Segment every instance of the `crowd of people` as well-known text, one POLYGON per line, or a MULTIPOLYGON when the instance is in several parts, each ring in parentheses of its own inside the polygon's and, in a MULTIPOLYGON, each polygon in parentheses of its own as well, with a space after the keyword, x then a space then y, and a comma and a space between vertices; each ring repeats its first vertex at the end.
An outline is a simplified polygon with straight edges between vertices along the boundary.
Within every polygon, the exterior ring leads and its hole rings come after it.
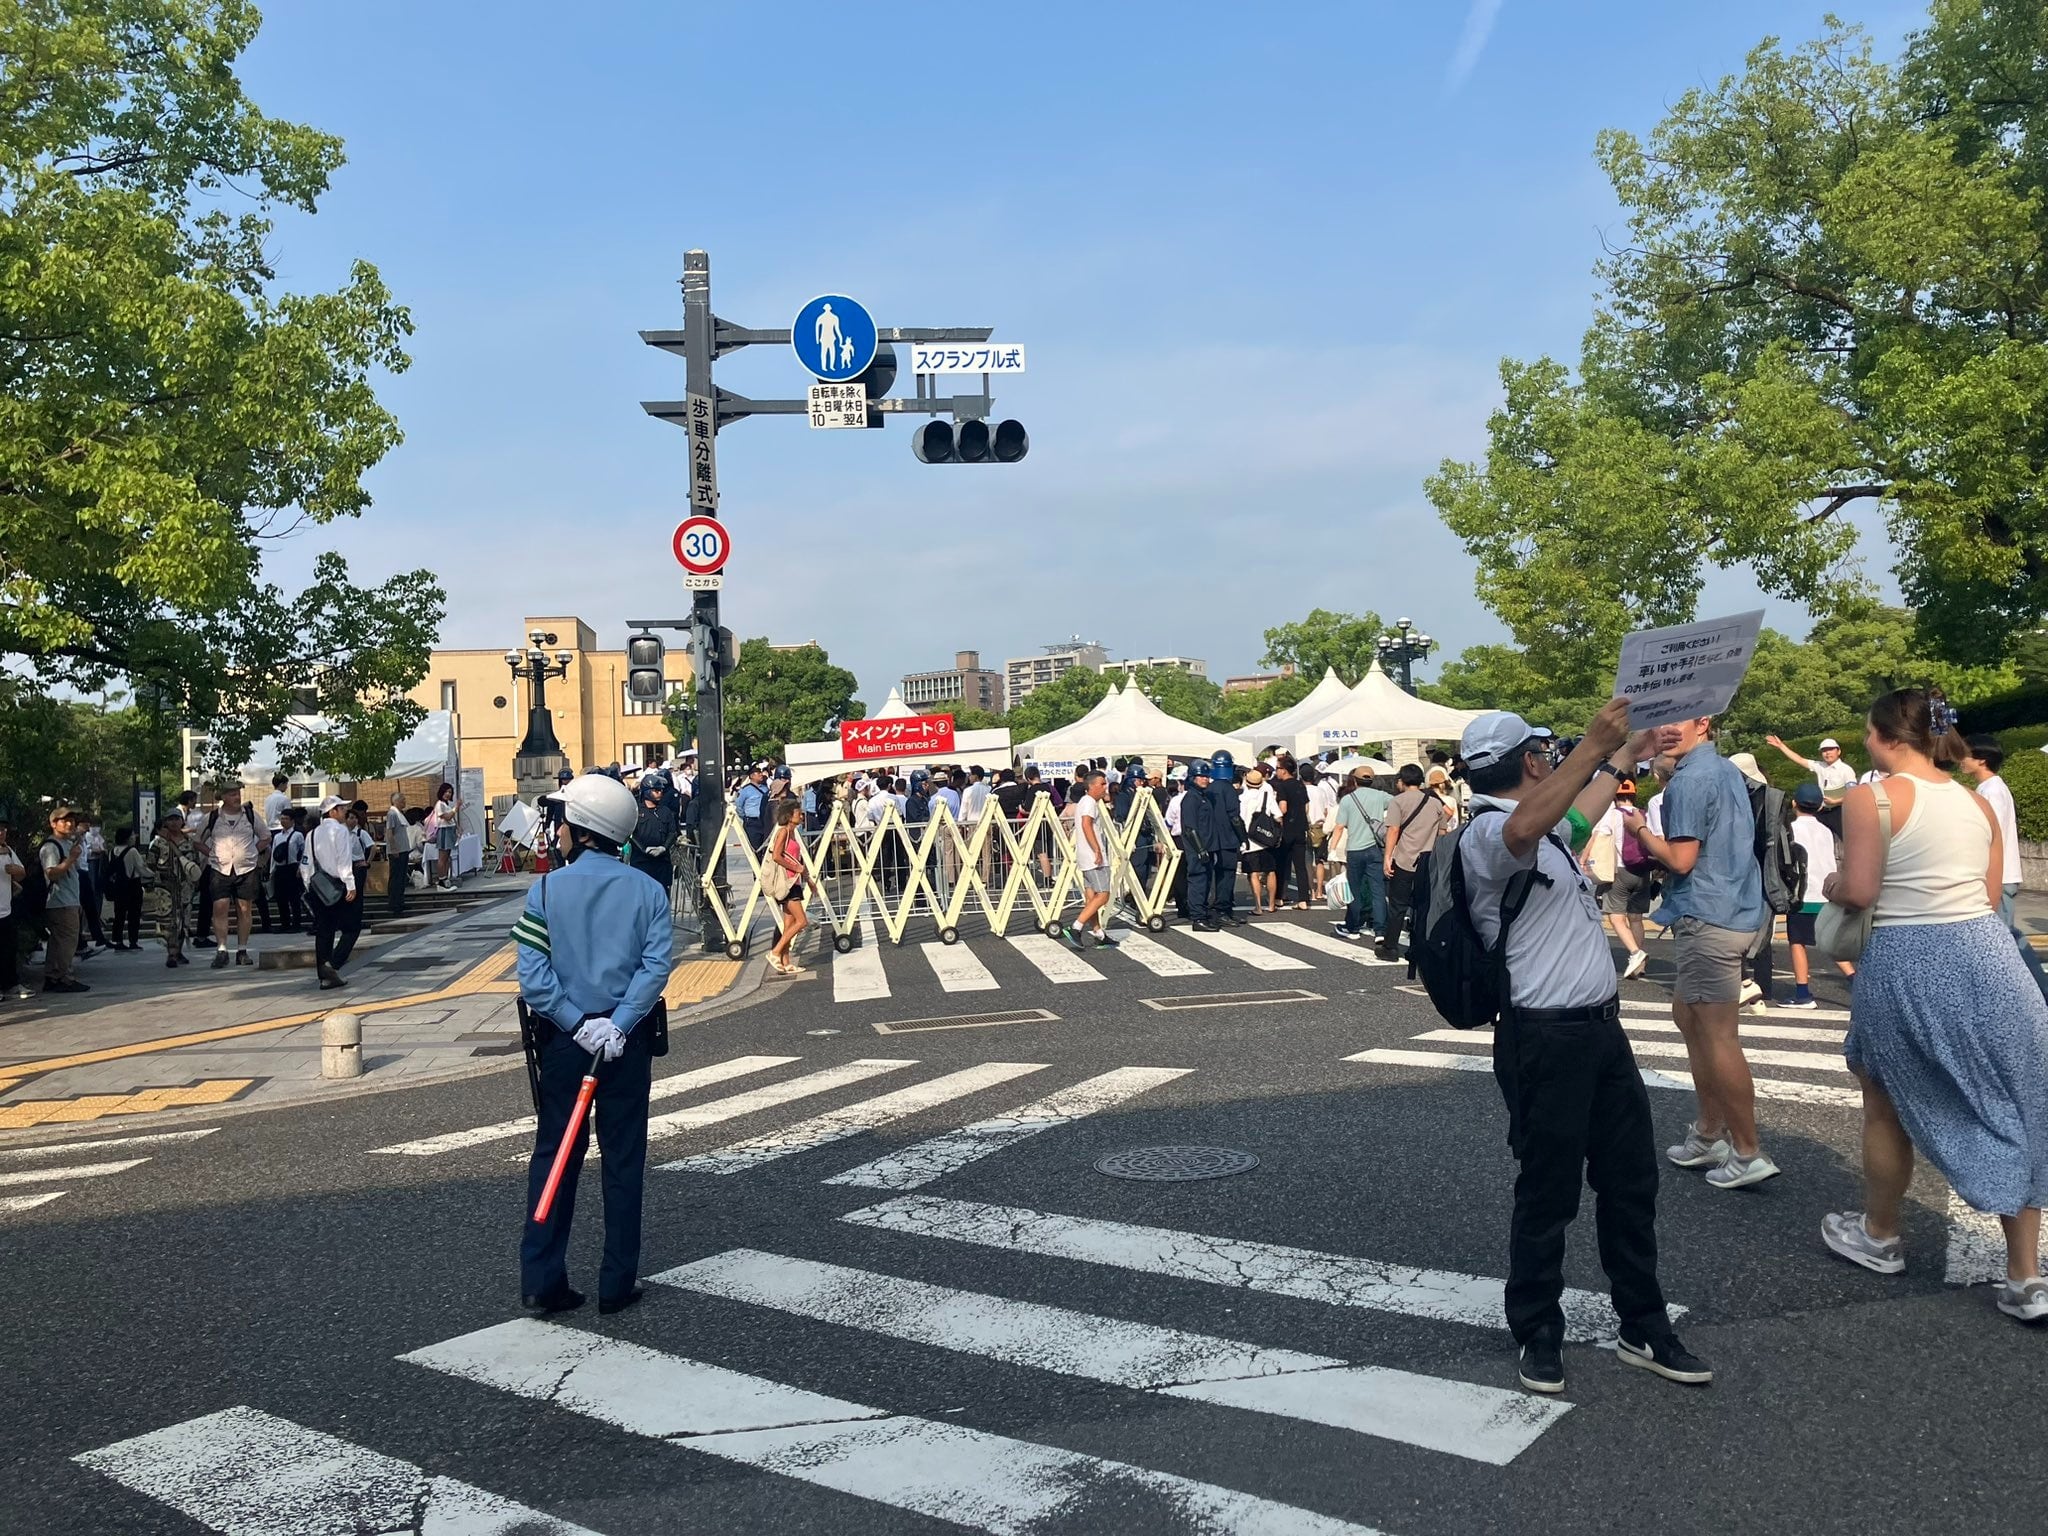
POLYGON ((317 981, 324 990, 345 985, 341 973, 360 935, 370 866, 387 864, 387 913, 401 917, 414 878, 450 886, 459 807, 453 784, 441 784, 431 805, 413 808, 396 792, 380 816, 365 801, 329 796, 313 806, 294 805, 286 776, 279 775, 259 808, 238 783, 218 786, 211 804, 187 789, 145 833, 128 824, 107 831, 99 818, 69 804, 55 803, 18 848, 21 829, 0 823, 0 1000, 27 1001, 37 993, 22 981, 22 962, 41 960, 43 994, 90 992, 79 969, 105 952, 143 950, 145 937, 162 945, 166 969, 192 964, 189 950, 212 950, 211 969, 255 965, 257 937, 314 936, 317 981))

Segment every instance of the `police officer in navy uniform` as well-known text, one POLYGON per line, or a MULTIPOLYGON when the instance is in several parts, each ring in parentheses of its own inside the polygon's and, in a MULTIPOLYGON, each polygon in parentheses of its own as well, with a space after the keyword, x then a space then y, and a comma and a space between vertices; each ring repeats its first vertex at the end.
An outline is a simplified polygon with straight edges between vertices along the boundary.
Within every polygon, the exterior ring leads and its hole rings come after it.
POLYGON ((1236 769, 1231 753, 1219 750, 1211 760, 1210 796, 1217 812, 1217 841, 1211 852, 1209 906, 1212 922, 1245 927, 1249 920, 1236 914, 1234 904, 1239 862, 1244 842, 1236 769))
POLYGON ((566 865, 534 883, 514 931, 523 1014, 537 1071, 537 1133, 530 1163, 527 1215, 521 1242, 522 1303, 541 1314, 570 1310, 585 1299, 568 1285, 566 1257, 580 1171, 589 1140, 591 1114, 581 1122, 547 1223, 532 1220, 587 1070, 598 1076, 593 1110, 601 1152, 605 1236, 598 1288, 599 1312, 612 1313, 638 1300, 641 1212, 652 1057, 666 1048, 662 997, 674 953, 668 889, 622 863, 621 850, 634 831, 639 809, 631 792, 606 774, 584 774, 550 797, 562 813, 559 849, 566 865))

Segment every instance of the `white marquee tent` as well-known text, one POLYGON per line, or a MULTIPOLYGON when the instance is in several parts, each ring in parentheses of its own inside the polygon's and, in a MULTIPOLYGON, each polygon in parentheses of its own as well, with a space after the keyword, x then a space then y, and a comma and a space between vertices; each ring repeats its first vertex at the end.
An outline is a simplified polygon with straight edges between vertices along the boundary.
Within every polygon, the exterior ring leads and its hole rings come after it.
POLYGON ((1147 759, 1208 757, 1219 751, 1237 752, 1242 748, 1236 738, 1174 718, 1146 697, 1134 680, 1120 689, 1113 684, 1109 693, 1081 719, 1018 746, 1018 755, 1030 763, 1072 763, 1095 757, 1135 756, 1147 759))
MULTIPOLYGON (((451 712, 429 711, 418 728, 396 747, 391 765, 379 778, 430 778, 460 784, 460 749, 451 712)), ((252 744, 250 757, 240 770, 243 784, 267 788, 280 763, 280 750, 275 738, 262 738, 252 744)), ((328 721, 318 716, 292 716, 291 723, 296 730, 314 735, 328 728, 328 721)), ((340 777, 316 760, 311 777, 320 782, 340 782, 340 777)))
POLYGON ((1240 748, 1256 753, 1274 744, 1290 742, 1300 726, 1314 721, 1351 693, 1332 668, 1326 668, 1325 674, 1310 693, 1295 704, 1232 732, 1240 748))
POLYGON ((1405 692, 1375 663, 1358 685, 1319 716, 1297 723, 1291 737, 1274 737, 1298 756, 1306 757, 1332 750, 1355 752, 1364 744, 1397 741, 1458 740, 1466 726, 1482 712, 1456 709, 1426 701, 1405 692))

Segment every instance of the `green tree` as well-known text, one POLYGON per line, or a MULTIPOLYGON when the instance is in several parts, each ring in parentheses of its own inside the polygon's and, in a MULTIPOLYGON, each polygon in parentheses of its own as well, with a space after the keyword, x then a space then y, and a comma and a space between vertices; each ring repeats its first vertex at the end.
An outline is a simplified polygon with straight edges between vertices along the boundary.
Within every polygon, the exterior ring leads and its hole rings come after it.
POLYGON ((1258 688, 1221 694, 1213 723, 1216 730, 1231 732, 1260 719, 1276 714, 1305 699, 1320 679, 1320 672, 1313 678, 1303 671, 1277 678, 1258 688))
POLYGON ((110 828, 125 823, 131 813, 133 788, 157 784, 160 772, 176 764, 176 737, 166 742, 160 723, 137 708, 52 697, 0 683, 0 814, 11 815, 22 828, 43 818, 45 801, 65 801, 107 818, 110 828))
POLYGON ((1132 680, 1144 696, 1169 715, 1196 725, 1213 728, 1221 707, 1223 696, 1220 686, 1208 679, 1179 668, 1142 667, 1134 674, 1132 680))
POLYGON ((1035 690, 1010 710, 1006 718, 1014 743, 1021 744, 1081 718, 1105 697, 1114 679, 1089 667, 1074 666, 1070 668, 1050 684, 1035 690))
POLYGON ((279 292, 268 255, 274 209, 311 213, 343 156, 336 138, 261 113, 233 71, 260 21, 248 0, 18 0, 0 6, 0 542, 0 652, 37 693, 62 684, 95 693, 119 675, 166 696, 166 708, 208 729, 223 764, 250 738, 279 731, 299 689, 314 687, 334 725, 326 740, 284 739, 287 757, 366 769, 418 720, 404 694, 422 675, 443 598, 424 571, 365 590, 329 555, 309 592, 289 599, 259 581, 262 542, 367 507, 363 476, 401 440, 396 421, 374 398, 372 376, 405 368, 410 321, 371 266, 357 262, 344 286, 323 295, 279 292))
POLYGON ((826 650, 815 644, 776 650, 764 636, 743 641, 735 667, 723 684, 724 726, 728 758, 734 762, 783 757, 789 744, 825 740, 828 721, 865 718, 865 706, 853 695, 858 682, 851 672, 830 663, 826 650))
POLYGON ((1831 20, 1823 37, 1798 49, 1764 41, 1739 76, 1686 92, 1646 141, 1619 130, 1601 135, 1597 155, 1628 214, 1628 236, 1599 270, 1605 285, 1574 376, 1552 359, 1502 365, 1506 392, 1482 463, 1446 463, 1428 485, 1430 498, 1479 563, 1478 588, 1537 665, 1578 693, 1594 681, 1628 628, 1691 617, 1705 563, 1748 567, 1765 590, 1828 613, 1853 606, 1868 594, 1843 508, 1874 502, 1891 529, 1896 578, 1914 608, 1921 651, 1961 663, 1991 661, 2048 614, 2048 16, 2037 0, 1939 0, 1897 65, 1876 60, 1863 33, 1831 20))
POLYGON ((950 714, 954 719, 956 733, 973 730, 1004 728, 1007 723, 1006 717, 998 712, 960 704, 936 705, 919 712, 926 714, 950 714))
POLYGON ((1347 685, 1354 685, 1368 672, 1376 655, 1377 640, 1387 629, 1378 615, 1370 609, 1357 616, 1316 607, 1301 620, 1265 630, 1263 664, 1276 667, 1291 664, 1309 680, 1311 689, 1332 666, 1347 685))

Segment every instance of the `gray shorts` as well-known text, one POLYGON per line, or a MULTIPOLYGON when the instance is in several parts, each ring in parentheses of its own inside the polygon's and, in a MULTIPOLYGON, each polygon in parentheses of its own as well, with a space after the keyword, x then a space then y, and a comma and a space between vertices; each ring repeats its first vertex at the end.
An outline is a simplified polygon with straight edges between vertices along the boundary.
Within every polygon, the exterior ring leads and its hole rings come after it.
POLYGON ((1091 892, 1107 893, 1110 889, 1110 872, 1106 866, 1081 871, 1084 888, 1091 892))
POLYGON ((1739 1001, 1745 961, 1757 951, 1761 933, 1726 929, 1706 924, 1698 918, 1688 916, 1678 919, 1674 936, 1677 964, 1674 1000, 1690 1004, 1733 1004, 1739 1001))
POLYGON ((1602 913, 1612 915, 1644 915, 1650 910, 1656 894, 1655 881, 1647 874, 1637 873, 1617 864, 1615 879, 1605 886, 1599 896, 1602 913))

